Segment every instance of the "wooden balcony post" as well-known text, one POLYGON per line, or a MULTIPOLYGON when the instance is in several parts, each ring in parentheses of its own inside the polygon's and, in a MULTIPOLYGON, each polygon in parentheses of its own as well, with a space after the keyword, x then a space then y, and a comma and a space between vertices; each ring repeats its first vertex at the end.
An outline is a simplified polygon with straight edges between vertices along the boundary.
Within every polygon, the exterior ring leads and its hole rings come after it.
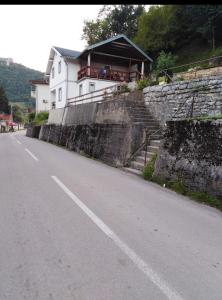
POLYGON ((91 60, 91 53, 89 53, 88 56, 87 70, 87 75, 90 76, 90 72, 91 60))
POLYGON ((142 61, 141 72, 141 79, 145 78, 144 77, 144 61, 142 61))

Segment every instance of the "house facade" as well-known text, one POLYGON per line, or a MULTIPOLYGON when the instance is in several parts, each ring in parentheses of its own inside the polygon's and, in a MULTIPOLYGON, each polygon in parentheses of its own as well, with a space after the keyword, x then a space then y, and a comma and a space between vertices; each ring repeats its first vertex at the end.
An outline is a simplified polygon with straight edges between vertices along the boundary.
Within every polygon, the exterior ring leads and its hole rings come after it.
POLYGON ((30 80, 31 86, 31 97, 35 99, 36 107, 36 113, 38 113, 44 111, 48 111, 52 108, 51 104, 50 97, 49 83, 45 80, 30 80))
POLYGON ((56 47, 51 48, 45 75, 49 82, 50 98, 50 102, 53 108, 63 108, 71 100, 83 95, 99 90, 123 83, 132 84, 143 77, 148 75, 151 69, 153 60, 145 53, 124 35, 119 35, 88 47, 82 52, 56 47))

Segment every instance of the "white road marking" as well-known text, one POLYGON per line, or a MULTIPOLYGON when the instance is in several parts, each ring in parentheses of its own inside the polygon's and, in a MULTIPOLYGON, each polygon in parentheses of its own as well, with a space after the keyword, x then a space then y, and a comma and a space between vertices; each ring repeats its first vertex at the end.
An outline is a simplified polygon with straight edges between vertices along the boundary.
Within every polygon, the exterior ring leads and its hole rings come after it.
POLYGON ((19 144, 21 144, 21 142, 15 138, 16 142, 19 144))
POLYGON ((25 147, 25 151, 28 153, 29 153, 30 156, 37 161, 38 161, 38 159, 31 151, 26 148, 25 147))
POLYGON ((182 300, 182 298, 175 290, 170 287, 167 282, 163 279, 144 261, 126 244, 99 218, 75 195, 55 176, 51 176, 52 178, 69 197, 74 201, 76 205, 80 207, 83 211, 99 228, 101 230, 125 253, 143 273, 163 292, 168 299, 173 300, 182 300))

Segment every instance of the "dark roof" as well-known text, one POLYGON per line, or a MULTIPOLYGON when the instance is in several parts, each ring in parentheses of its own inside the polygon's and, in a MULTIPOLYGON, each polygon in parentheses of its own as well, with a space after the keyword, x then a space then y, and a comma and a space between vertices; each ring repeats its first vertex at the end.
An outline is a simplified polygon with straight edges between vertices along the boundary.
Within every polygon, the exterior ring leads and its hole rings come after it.
POLYGON ((102 53, 112 54, 123 55, 129 58, 133 58, 144 59, 144 57, 152 62, 154 61, 142 50, 123 34, 121 34, 92 45, 88 47, 82 52, 80 53, 79 57, 84 56, 91 50, 95 50, 95 48, 100 49, 104 52, 102 53), (118 42, 116 41, 119 40, 118 42))
POLYGON ((28 81, 32 84, 43 84, 48 85, 49 83, 45 80, 30 80, 28 81))
POLYGON ((65 57, 76 58, 81 52, 73 50, 65 49, 66 48, 55 47, 54 45, 54 47, 61 55, 65 57))

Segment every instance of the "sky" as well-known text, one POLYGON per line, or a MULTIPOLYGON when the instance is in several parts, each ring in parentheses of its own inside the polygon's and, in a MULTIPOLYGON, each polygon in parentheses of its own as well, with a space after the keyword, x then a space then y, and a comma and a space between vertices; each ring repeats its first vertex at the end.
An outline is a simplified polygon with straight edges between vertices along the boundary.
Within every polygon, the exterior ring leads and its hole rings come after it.
POLYGON ((1 31, 0 40, 0 57, 11 57, 14 62, 23 64, 27 67, 44 72, 45 72, 51 46, 56 46, 73 50, 82 51, 86 46, 86 42, 81 39, 84 22, 85 19, 95 19, 102 5, 0 5, 0 13, 1 11, 0 24, 1 31))

